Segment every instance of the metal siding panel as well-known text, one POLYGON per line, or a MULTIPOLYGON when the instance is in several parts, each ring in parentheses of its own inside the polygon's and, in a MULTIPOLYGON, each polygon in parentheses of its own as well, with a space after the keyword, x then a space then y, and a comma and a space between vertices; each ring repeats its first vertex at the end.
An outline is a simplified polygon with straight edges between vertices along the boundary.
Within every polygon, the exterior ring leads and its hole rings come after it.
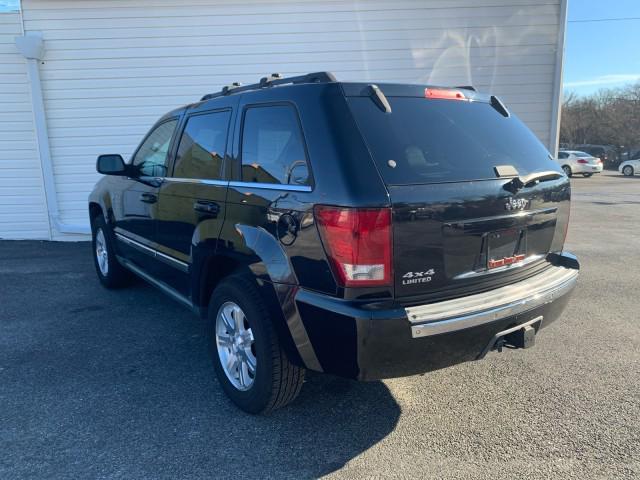
POLYGON ((290 75, 319 70, 332 70, 340 79, 415 82, 450 85, 475 84, 482 90, 501 96, 510 108, 525 121, 543 141, 548 143, 560 13, 560 0, 432 0, 374 0, 366 2, 297 0, 228 2, 221 0, 190 0, 178 6, 174 0, 90 0, 80 3, 68 0, 22 0, 26 29, 42 31, 48 51, 41 69, 51 145, 62 220, 69 223, 86 223, 86 196, 97 176, 92 169, 98 153, 120 153, 127 158, 146 130, 164 112, 184 103, 189 103, 231 81, 254 82, 262 75, 275 71, 290 75))
POLYGON ((13 39, 21 33, 21 23, 19 14, 0 14, 0 239, 50 239, 49 226, 34 129, 29 89, 25 61, 17 51, 13 39))

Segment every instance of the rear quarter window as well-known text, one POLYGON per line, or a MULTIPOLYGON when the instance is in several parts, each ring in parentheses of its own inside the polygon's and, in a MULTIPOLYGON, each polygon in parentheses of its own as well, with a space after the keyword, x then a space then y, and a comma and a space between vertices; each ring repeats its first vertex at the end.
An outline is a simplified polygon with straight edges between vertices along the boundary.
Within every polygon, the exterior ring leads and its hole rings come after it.
POLYGON ((490 179, 496 179, 494 166, 509 165, 515 167, 521 176, 538 171, 558 170, 557 164, 552 161, 547 150, 527 127, 516 116, 505 117, 488 103, 406 97, 389 97, 392 113, 385 113, 368 97, 349 97, 348 102, 366 142, 386 184, 410 184, 451 182, 490 179))
POLYGON ((252 183, 283 184, 309 186, 311 181, 305 145, 296 109, 290 105, 267 105, 248 107, 244 114, 241 151, 242 169, 242 181, 252 183))

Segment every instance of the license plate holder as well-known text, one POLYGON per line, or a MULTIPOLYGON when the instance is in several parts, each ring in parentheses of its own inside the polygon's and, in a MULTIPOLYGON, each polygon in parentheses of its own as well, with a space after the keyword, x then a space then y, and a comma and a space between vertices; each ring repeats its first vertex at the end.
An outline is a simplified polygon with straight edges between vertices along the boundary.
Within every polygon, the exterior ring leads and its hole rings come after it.
POLYGON ((524 260, 525 256, 525 231, 520 229, 508 229, 489 233, 487 237, 487 269, 493 269, 510 265, 524 260))

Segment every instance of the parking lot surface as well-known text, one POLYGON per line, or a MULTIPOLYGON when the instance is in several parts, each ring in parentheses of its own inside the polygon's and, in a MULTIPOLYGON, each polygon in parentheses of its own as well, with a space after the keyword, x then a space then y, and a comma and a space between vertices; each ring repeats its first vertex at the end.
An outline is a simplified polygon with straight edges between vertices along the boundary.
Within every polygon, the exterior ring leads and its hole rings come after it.
POLYGON ((142 281, 123 291, 106 291, 95 278, 89 243, 0 242, 0 479, 27 478, 286 478, 305 479, 327 475, 331 478, 640 478, 640 177, 626 178, 608 171, 597 177, 572 179, 574 198, 567 249, 579 255, 582 267, 580 282, 562 319, 541 333, 533 349, 490 354, 486 359, 419 376, 364 384, 321 375, 311 375, 296 403, 267 417, 251 417, 234 408, 218 386, 208 355, 203 321, 142 281))

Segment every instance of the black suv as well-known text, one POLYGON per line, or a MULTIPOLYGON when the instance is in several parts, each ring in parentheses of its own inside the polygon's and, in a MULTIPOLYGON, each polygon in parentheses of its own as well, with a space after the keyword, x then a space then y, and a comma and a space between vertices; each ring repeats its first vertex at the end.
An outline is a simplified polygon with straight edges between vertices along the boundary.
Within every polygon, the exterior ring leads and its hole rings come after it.
POLYGON ((209 320, 214 366, 223 389, 239 407, 251 413, 265 412, 292 402, 301 389, 306 369, 362 380, 410 375, 484 357, 490 350, 532 346, 538 331, 558 318, 576 282, 579 266, 575 257, 563 251, 570 206, 570 182, 534 135, 496 97, 478 93, 471 87, 446 88, 412 85, 337 82, 329 72, 289 78, 272 75, 251 86, 232 85, 161 117, 126 164, 120 155, 100 155, 96 169, 104 174, 89 198, 95 265, 100 281, 109 288, 125 285, 131 271, 209 320))

